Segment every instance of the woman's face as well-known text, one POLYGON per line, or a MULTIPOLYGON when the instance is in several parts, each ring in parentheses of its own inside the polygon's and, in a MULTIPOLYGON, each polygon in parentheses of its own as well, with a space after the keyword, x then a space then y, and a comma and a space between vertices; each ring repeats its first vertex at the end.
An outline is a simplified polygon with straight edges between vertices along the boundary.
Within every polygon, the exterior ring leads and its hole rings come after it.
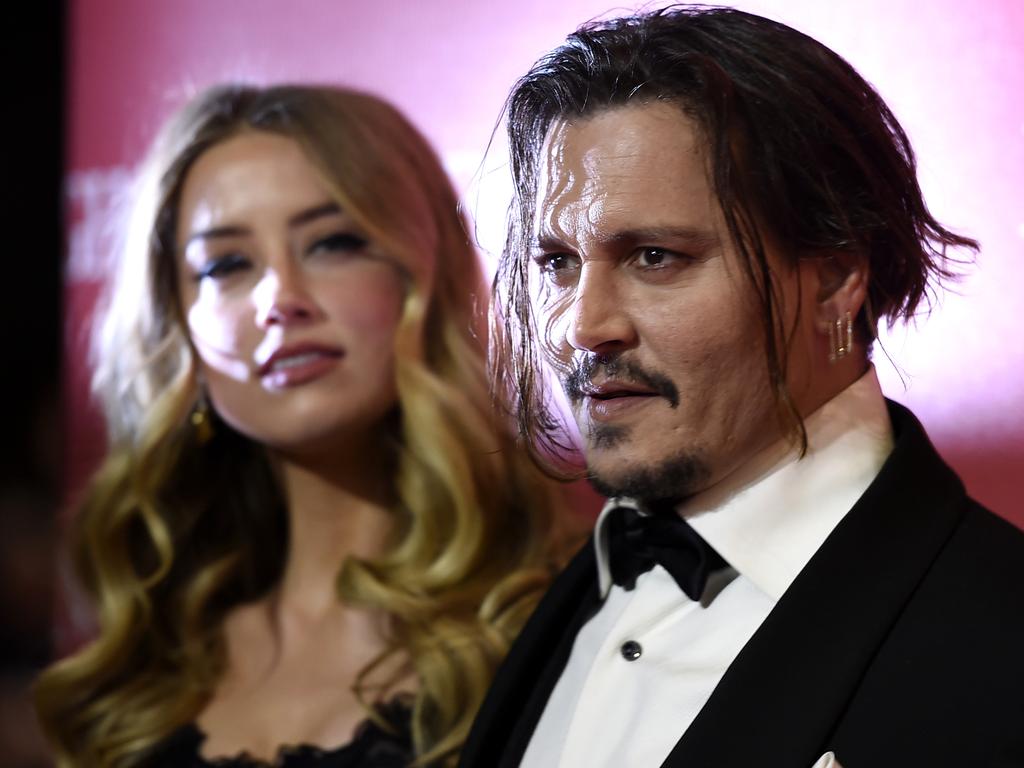
POLYGON ((250 438, 282 451, 304 453, 331 450, 364 439, 396 402, 392 340, 404 300, 404 283, 397 266, 364 235, 347 212, 338 207, 296 141, 266 132, 247 132, 218 143, 198 158, 184 180, 177 222, 177 254, 182 308, 213 406, 226 422, 250 438))

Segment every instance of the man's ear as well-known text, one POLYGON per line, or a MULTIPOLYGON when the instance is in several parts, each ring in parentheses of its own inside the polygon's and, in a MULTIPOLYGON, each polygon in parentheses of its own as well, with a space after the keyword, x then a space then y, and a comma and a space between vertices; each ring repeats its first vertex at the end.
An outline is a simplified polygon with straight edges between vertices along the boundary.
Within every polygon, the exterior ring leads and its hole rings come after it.
POLYGON ((852 319, 857 317, 866 300, 869 278, 869 268, 867 259, 861 254, 837 251, 815 259, 818 281, 818 287, 815 306, 815 322, 820 328, 832 323, 848 314, 852 319))

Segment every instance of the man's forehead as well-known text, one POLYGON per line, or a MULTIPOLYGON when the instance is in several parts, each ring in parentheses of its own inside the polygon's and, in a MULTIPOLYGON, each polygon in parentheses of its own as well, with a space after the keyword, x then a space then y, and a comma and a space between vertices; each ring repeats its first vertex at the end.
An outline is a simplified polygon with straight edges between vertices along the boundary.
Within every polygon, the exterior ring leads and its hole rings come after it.
POLYGON ((704 149, 694 122, 675 105, 655 102, 606 109, 587 116, 555 120, 547 132, 539 157, 534 224, 535 234, 559 235, 561 230, 590 226, 609 216, 619 219, 622 226, 644 225, 663 226, 679 224, 678 216, 688 213, 705 217, 710 199, 704 149))
POLYGON ((594 159, 599 153, 611 156, 633 156, 650 154, 651 150, 671 147, 681 152, 704 152, 704 143, 697 121, 684 112, 681 107, 671 101, 650 101, 604 107, 585 114, 556 117, 549 126, 543 140, 542 163, 557 163, 563 162, 567 154, 594 159))
POLYGON ((650 121, 641 111, 647 111, 640 107, 620 107, 581 117, 556 119, 548 129, 541 149, 539 167, 541 182, 565 173, 574 174, 584 172, 590 176, 611 170, 623 162, 640 163, 658 152, 658 143, 670 141, 674 144, 686 144, 685 132, 676 137, 671 130, 664 130, 660 136, 652 134, 650 121))

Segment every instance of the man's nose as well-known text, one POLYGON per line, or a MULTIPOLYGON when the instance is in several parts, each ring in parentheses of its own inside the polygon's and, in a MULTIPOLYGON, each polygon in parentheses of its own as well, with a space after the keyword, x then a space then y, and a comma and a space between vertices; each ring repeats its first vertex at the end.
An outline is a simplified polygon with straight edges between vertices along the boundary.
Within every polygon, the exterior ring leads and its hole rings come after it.
POLYGON ((255 294, 256 312, 256 321, 259 326, 265 328, 275 325, 288 325, 308 322, 315 319, 319 314, 318 307, 309 290, 305 278, 294 268, 286 266, 267 270, 257 286, 255 294))
POLYGON ((585 265, 576 288, 567 335, 568 342, 576 350, 601 353, 609 353, 623 350, 634 345, 636 338, 628 307, 624 305, 613 271, 615 266, 602 263, 592 265, 585 265))

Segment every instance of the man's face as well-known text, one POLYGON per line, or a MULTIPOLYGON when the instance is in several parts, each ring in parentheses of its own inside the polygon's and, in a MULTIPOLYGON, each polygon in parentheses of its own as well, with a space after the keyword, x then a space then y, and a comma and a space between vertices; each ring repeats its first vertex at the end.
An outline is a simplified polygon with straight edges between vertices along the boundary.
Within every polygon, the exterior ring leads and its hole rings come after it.
MULTIPOLYGON (((534 285, 539 326, 564 385, 585 443, 589 469, 599 490, 608 495, 626 494, 644 498, 681 499, 716 483, 781 434, 769 380, 757 299, 728 236, 722 213, 709 185, 704 148, 695 123, 673 104, 653 103, 609 109, 576 121, 555 123, 543 148, 535 220, 534 285)), ((797 273, 768 252, 788 328, 800 300, 797 273)))

